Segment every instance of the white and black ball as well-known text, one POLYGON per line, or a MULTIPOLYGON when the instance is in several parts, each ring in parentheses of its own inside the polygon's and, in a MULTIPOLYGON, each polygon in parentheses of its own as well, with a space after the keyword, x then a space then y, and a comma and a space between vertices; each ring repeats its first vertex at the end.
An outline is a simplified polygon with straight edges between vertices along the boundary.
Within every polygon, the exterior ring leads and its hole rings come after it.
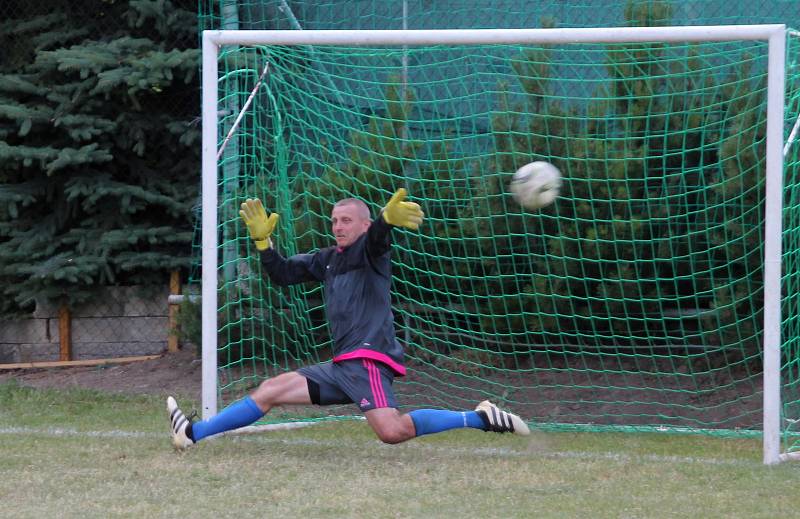
POLYGON ((530 210, 537 210, 552 204, 560 194, 562 183, 561 173, 553 164, 543 161, 537 161, 524 165, 513 174, 509 187, 510 192, 517 203, 530 210))

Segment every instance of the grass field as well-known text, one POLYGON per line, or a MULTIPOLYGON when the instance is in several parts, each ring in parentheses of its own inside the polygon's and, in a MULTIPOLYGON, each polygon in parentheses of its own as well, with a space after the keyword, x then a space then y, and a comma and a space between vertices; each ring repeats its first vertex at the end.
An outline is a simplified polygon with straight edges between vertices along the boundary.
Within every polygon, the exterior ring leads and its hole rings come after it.
POLYGON ((384 517, 604 517, 780 518, 800 515, 800 466, 791 463, 770 467, 762 466, 760 442, 748 439, 736 440, 689 436, 614 434, 534 433, 526 438, 459 430, 394 446, 379 444, 364 422, 337 422, 294 430, 209 440, 182 454, 173 450, 169 441, 162 397, 114 395, 85 390, 35 390, 8 383, 0 385, 0 516, 17 518, 40 517, 192 517, 384 517))

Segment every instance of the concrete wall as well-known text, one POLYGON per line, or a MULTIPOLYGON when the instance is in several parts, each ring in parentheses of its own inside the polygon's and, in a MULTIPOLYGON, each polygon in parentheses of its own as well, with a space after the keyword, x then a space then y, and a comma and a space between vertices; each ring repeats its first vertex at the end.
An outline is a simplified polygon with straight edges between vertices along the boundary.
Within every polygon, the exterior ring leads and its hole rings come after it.
MULTIPOLYGON (((72 360, 157 354, 166 350, 168 334, 168 289, 157 292, 136 287, 109 287, 103 296, 90 303, 71 310, 72 360)), ((0 363, 50 361, 59 359, 59 329, 58 308, 50 305, 39 305, 31 318, 12 321, 0 321, 0 363)))

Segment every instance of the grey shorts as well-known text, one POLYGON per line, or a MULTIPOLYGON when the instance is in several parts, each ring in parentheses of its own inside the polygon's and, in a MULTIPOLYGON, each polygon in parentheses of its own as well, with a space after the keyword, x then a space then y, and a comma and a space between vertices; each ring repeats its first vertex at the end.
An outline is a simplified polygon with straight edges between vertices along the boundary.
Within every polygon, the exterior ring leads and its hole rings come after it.
POLYGON ((353 359, 337 362, 327 362, 301 368, 296 370, 308 380, 308 387, 312 403, 318 405, 328 405, 354 403, 363 411, 380 408, 398 408, 392 386, 394 373, 389 367, 380 362, 369 359, 353 359))

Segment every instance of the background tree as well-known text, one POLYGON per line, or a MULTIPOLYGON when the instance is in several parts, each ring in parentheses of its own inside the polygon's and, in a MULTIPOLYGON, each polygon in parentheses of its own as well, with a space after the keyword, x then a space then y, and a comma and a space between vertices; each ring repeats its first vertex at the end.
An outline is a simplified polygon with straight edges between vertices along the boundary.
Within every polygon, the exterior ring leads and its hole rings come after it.
POLYGON ((137 0, 123 1, 80 0, 37 3, 10 1, 1 6, 0 43, 8 52, 0 55, 0 295, 0 314, 32 310, 37 300, 72 305, 89 299, 104 285, 165 283, 169 271, 190 265, 192 226, 191 212, 199 183, 199 126, 192 121, 199 109, 197 27, 193 2, 137 0))

